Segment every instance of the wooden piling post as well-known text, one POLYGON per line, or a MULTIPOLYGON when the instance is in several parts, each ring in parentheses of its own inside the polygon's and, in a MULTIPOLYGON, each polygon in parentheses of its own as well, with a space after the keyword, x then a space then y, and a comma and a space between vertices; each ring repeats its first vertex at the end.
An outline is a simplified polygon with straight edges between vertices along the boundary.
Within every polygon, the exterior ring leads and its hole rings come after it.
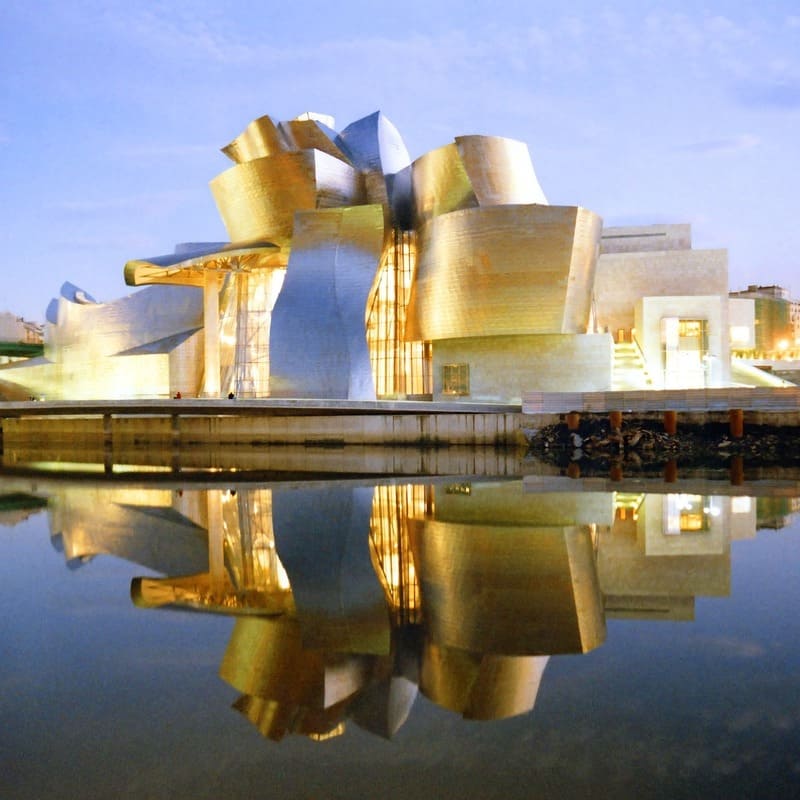
POLYGON ((743 417, 743 409, 729 409, 729 419, 730 433, 733 438, 742 438, 744 432, 743 417))
POLYGON ((566 421, 568 430, 573 431, 577 431, 580 423, 580 413, 573 411, 566 414, 566 421))
POLYGON ((664 410, 664 429, 666 434, 673 435, 677 434, 677 412, 673 410, 664 410))
POLYGON ((742 457, 737 455, 732 457, 730 465, 730 479, 731 485, 738 486, 742 485, 744 481, 744 469, 742 457))
POLYGON ((612 430, 620 430, 622 426, 622 412, 617 410, 609 412, 609 423, 612 430))

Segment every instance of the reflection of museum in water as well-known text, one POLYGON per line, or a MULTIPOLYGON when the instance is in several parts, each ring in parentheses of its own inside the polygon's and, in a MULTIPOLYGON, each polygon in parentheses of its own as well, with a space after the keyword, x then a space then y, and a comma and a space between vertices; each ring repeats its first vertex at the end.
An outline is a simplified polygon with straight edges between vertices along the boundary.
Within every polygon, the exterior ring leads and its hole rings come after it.
POLYGON ((237 485, 235 489, 174 489, 57 485, 47 496, 53 538, 73 566, 99 553, 114 554, 166 576, 136 578, 131 591, 139 606, 177 606, 236 615, 235 627, 221 664, 221 676, 242 694, 235 706, 265 735, 277 740, 291 731, 321 738, 341 731, 348 719, 371 731, 390 737, 406 720, 418 693, 468 719, 499 719, 532 710, 549 655, 587 652, 604 643, 607 618, 691 620, 697 596, 724 596, 730 593, 730 541, 753 536, 758 526, 774 525, 781 501, 723 495, 554 491, 549 485, 518 481, 369 485, 353 482, 259 486, 237 485))

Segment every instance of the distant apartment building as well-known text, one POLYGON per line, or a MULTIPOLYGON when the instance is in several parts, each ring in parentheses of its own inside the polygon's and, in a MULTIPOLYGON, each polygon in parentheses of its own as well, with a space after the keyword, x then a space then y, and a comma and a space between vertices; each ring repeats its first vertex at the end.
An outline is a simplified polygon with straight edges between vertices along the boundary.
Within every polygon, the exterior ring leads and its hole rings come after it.
POLYGON ((41 344, 43 340, 43 330, 41 324, 26 320, 9 312, 0 312, 0 343, 31 344, 41 344))
POLYGON ((730 292, 731 324, 731 347, 736 352, 751 351, 771 355, 785 353, 794 348, 798 332, 798 316, 800 312, 800 304, 790 301, 788 289, 775 285, 749 285, 746 290, 730 292))
POLYGON ((793 332, 793 347, 796 348, 800 347, 800 300, 790 300, 790 316, 793 332))
POLYGON ((26 320, 21 317, 6 311, 0 313, 0 366, 24 360, 41 354, 43 349, 43 330, 42 325, 26 320))

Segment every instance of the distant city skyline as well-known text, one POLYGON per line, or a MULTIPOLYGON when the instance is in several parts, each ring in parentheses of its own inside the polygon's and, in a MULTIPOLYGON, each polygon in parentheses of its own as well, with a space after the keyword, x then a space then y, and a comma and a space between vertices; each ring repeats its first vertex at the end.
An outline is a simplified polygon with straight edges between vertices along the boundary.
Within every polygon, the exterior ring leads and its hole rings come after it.
POLYGON ((602 216, 606 225, 691 222, 695 247, 728 249, 732 290, 755 284, 777 284, 800 296, 794 176, 800 174, 800 154, 796 132, 800 118, 800 12, 795 3, 710 2, 698 10, 695 3, 574 2, 567 7, 511 2, 496 5, 408 0, 391 8, 353 2, 336 7, 310 0, 301 7, 216 2, 125 3, 79 0, 69 3, 7 1, 0 9, 0 194, 4 217, 0 232, 6 275, 3 309, 39 322, 62 283, 69 280, 103 302, 130 293, 122 278, 125 261, 170 252, 178 241, 219 241, 227 238, 207 183, 232 164, 219 150, 261 113, 285 120, 308 110, 334 115, 338 128, 379 109, 400 128, 412 160, 462 134, 478 133, 513 137, 528 144, 540 183, 551 204, 580 204, 602 216))

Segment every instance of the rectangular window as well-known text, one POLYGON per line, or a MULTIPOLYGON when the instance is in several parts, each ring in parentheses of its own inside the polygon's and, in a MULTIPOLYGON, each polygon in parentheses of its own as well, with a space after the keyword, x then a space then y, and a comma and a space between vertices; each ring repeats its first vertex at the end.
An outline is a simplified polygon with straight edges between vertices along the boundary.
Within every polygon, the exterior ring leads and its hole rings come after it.
POLYGON ((443 372, 442 377, 442 390, 444 395, 453 395, 464 396, 469 395, 470 391, 469 384, 469 364, 447 364, 442 367, 443 372))

